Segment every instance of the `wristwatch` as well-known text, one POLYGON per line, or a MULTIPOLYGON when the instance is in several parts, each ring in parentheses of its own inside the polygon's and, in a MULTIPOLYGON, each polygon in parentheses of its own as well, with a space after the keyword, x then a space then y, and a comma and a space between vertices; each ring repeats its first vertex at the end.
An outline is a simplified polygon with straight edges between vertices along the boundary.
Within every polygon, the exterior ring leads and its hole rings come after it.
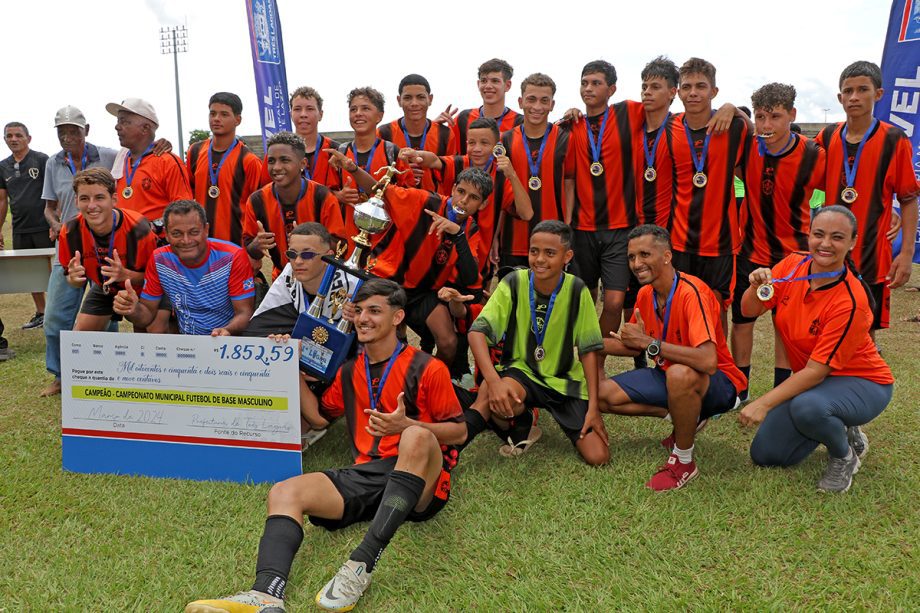
POLYGON ((659 339, 655 339, 647 346, 646 351, 647 356, 651 358, 657 357, 660 353, 661 349, 661 342, 659 339))

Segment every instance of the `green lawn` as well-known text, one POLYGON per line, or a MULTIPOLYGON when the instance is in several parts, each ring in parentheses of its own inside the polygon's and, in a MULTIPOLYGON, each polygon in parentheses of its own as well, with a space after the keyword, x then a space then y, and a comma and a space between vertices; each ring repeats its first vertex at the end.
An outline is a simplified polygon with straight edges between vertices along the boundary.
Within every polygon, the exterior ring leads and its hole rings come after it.
MULTIPOLYGON (((468 449, 455 473, 452 503, 430 523, 404 525, 388 549, 359 608, 366 611, 558 610, 915 609, 920 605, 920 513, 916 510, 920 488, 920 417, 918 413, 920 324, 901 321, 920 310, 920 295, 896 291, 892 328, 880 336, 884 351, 898 379, 894 400, 886 412, 866 428, 872 447, 848 495, 819 495, 814 490, 826 458, 823 448, 801 466, 790 470, 754 469, 747 454, 752 432, 740 429, 733 414, 714 422, 696 441, 700 477, 682 491, 656 495, 642 486, 666 455, 658 444, 669 428, 653 419, 608 418, 612 457, 609 467, 585 467, 551 419, 542 420, 545 436, 527 455, 511 461, 497 455, 498 439, 486 432, 468 449)), ((269 487, 65 473, 61 469, 60 398, 39 399, 36 394, 50 380, 44 369, 44 339, 41 331, 19 331, 33 311, 28 295, 0 296, 0 312, 18 357, 0 365, 4 389, 0 412, 0 611, 181 611, 186 601, 230 593, 250 587, 269 487)), ((309 527, 288 586, 289 611, 309 610, 315 592, 328 580, 364 533, 363 524, 334 534, 309 527)), ((350 463, 342 422, 303 458, 305 472, 350 463)), ((758 324, 753 394, 761 394, 772 381, 772 337, 767 320, 758 324)))

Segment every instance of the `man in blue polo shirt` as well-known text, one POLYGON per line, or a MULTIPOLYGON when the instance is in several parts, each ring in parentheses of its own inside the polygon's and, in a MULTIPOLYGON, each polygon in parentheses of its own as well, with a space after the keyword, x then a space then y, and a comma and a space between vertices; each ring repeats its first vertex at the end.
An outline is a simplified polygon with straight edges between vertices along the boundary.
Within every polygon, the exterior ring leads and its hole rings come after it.
POLYGON ((147 270, 144 287, 140 295, 130 284, 115 297, 114 310, 138 326, 147 328, 149 332, 165 330, 169 312, 159 307, 164 296, 168 298, 182 334, 221 336, 240 335, 246 328, 254 309, 254 289, 251 264, 244 250, 229 242, 209 238, 205 210, 193 200, 178 200, 167 206, 163 215, 168 245, 155 250, 147 270))

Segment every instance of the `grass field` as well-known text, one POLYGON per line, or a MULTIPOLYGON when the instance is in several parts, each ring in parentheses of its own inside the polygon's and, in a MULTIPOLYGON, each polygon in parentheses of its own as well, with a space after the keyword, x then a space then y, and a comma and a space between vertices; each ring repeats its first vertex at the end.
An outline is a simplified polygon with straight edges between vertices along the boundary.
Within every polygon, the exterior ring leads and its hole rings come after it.
MULTIPOLYGON (((543 419, 545 438, 526 455, 511 461, 497 455, 498 439, 486 432, 467 451, 454 475, 452 502, 432 522, 404 525, 383 557, 360 611, 733 610, 907 610, 920 608, 920 514, 917 510, 920 487, 920 366, 916 361, 920 324, 901 321, 920 310, 920 295, 897 291, 894 296, 893 328, 880 336, 884 352, 898 379, 894 399, 886 412, 866 428, 872 447, 848 495, 819 495, 814 490, 827 456, 822 448, 798 468, 787 470, 754 469, 747 454, 753 432, 741 430, 733 413, 713 423, 696 441, 700 477, 682 491, 656 495, 642 486, 666 455, 657 442, 669 430, 662 421, 607 417, 612 459, 607 467, 591 468, 581 463, 557 426, 543 419)), ((51 380, 44 369, 43 332, 18 330, 34 310, 28 295, 0 296, 0 312, 17 357, 0 365, 3 392, 0 409, 0 611, 181 611, 186 601, 249 589, 269 487, 68 473, 61 470, 60 398, 40 399, 37 392, 51 380)), ((313 597, 363 536, 363 524, 334 534, 308 527, 288 587, 288 610, 311 609, 313 597)), ((305 472, 350 463, 342 422, 303 457, 305 472)), ((758 323, 753 394, 761 394, 772 381, 772 337, 767 320, 758 323)), ((627 365, 610 360, 610 369, 627 365)))

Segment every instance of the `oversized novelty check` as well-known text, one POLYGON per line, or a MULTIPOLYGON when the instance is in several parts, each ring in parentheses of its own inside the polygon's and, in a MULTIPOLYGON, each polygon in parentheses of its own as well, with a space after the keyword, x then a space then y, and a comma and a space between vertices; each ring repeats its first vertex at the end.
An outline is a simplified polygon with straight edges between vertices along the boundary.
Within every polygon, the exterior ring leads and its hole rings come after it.
POLYGON ((61 332, 63 469, 76 472, 132 474, 205 480, 276 481, 301 473, 298 351, 294 342, 282 343, 253 338, 82 332, 61 332))

